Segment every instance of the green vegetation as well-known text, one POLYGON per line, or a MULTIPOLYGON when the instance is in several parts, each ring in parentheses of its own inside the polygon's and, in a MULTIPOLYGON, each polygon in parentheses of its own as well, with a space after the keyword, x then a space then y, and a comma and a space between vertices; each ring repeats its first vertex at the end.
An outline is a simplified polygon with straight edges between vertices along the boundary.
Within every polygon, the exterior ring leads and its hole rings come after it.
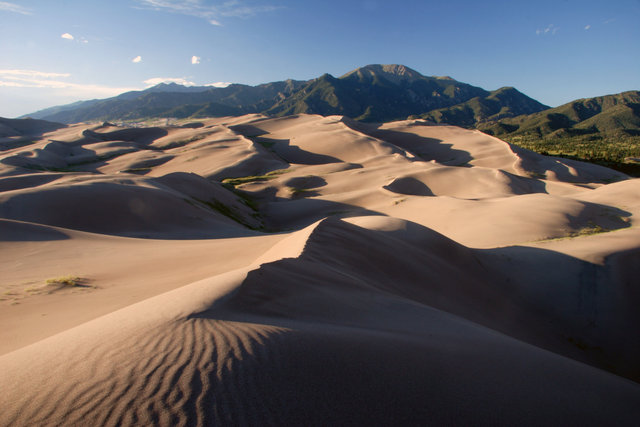
POLYGON ((614 169, 632 176, 640 177, 640 150, 640 137, 615 137, 604 135, 595 135, 588 137, 558 138, 542 138, 529 135, 517 135, 511 136, 507 135, 500 138, 513 144, 542 154, 567 158, 575 160, 586 161, 614 169))
POLYGON ((558 156, 600 164, 634 176, 640 176, 640 119, 640 91, 631 91, 619 94, 587 99, 577 100, 555 108, 532 114, 476 124, 478 129, 521 147, 543 154, 558 156))
POLYGON ((290 192, 293 196, 298 198, 310 196, 317 193, 314 189, 302 188, 292 187, 288 187, 290 192))
POLYGON ((69 276, 63 276, 46 280, 46 285, 50 286, 65 287, 80 287, 85 285, 86 280, 76 276, 67 275, 69 276))
POLYGON ((534 113, 549 108, 511 87, 504 87, 480 97, 475 97, 465 102, 449 107, 435 110, 416 116, 409 116, 413 119, 418 118, 425 119, 436 123, 451 124, 463 127, 471 128, 480 123, 534 113))
POLYGON ((222 183, 235 187, 246 183, 263 181, 267 181, 275 178, 279 175, 284 173, 288 170, 284 169, 279 170, 275 170, 267 173, 263 175, 251 176, 232 178, 227 178, 222 180, 222 183))
POLYGON ((143 175, 151 171, 151 168, 149 167, 142 167, 138 168, 132 168, 121 171, 124 173, 140 174, 143 175))
POLYGON ((25 289, 26 293, 31 295, 48 294, 58 291, 68 289, 77 289, 82 290, 91 289, 92 287, 86 284, 90 281, 89 280, 81 277, 70 275, 47 279, 44 285, 35 286, 25 289))
MULTIPOLYGON (((264 227, 255 227, 248 223, 241 213, 239 213, 231 207, 226 205, 219 201, 215 200, 211 201, 207 201, 199 199, 194 199, 198 202, 214 210, 249 229, 256 230, 262 230, 264 227)), ((260 221, 258 213, 254 210, 253 218, 260 221)), ((192 204, 188 199, 184 199, 189 203, 192 204)))
POLYGON ((590 223, 590 224, 575 231, 570 232, 567 237, 580 237, 592 235, 612 231, 601 226, 596 224, 590 223))

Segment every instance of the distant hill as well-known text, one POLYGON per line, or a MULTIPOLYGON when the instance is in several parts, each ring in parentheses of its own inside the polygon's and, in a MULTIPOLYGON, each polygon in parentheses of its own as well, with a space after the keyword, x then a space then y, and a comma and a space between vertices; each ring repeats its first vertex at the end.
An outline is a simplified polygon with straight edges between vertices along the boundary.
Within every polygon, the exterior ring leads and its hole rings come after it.
POLYGON ((42 120, 30 119, 10 119, 0 117, 0 151, 3 151, 31 144, 34 138, 45 133, 54 131, 67 126, 63 124, 50 122, 42 120))
POLYGON ((287 96, 302 86, 303 82, 288 80, 254 86, 233 84, 224 88, 210 87, 187 87, 175 84, 161 84, 145 90, 128 92, 109 99, 86 101, 42 110, 29 114, 29 117, 65 123, 74 123, 86 121, 129 120, 157 117, 174 117, 178 118, 212 116, 240 115, 262 111, 270 107, 281 98, 287 96))
POLYGON ((65 127, 65 125, 42 120, 30 119, 9 119, 0 117, 0 138, 15 137, 38 135, 65 127))
POLYGON ((618 94, 576 100, 558 107, 531 114, 478 123, 477 128, 485 132, 521 146, 543 153, 573 157, 598 163, 638 176, 640 172, 640 100, 640 91, 629 91, 618 94))
POLYGON ((129 92, 108 99, 86 101, 47 109, 32 113, 29 117, 67 123, 86 121, 133 120, 157 117, 173 117, 178 118, 235 115, 262 113, 274 116, 308 113, 327 115, 339 114, 363 121, 382 122, 423 115, 437 122, 451 120, 453 124, 472 126, 480 119, 514 116, 543 110, 547 107, 511 88, 505 88, 492 92, 446 77, 427 77, 403 65, 369 65, 354 70, 338 78, 326 74, 309 81, 288 80, 255 86, 233 84, 225 88, 205 87, 187 87, 174 84, 161 84, 145 90, 129 92), (442 112, 428 116, 434 109, 442 112), (449 114, 442 109, 453 108, 449 114))
POLYGON ((497 135, 511 134, 516 135, 530 135, 538 137, 561 137, 602 133, 613 133, 621 135, 640 136, 640 91, 630 91, 618 94, 578 100, 544 111, 512 118, 506 118, 479 126, 483 131, 497 135))
POLYGON ((438 123, 454 124, 463 127, 475 127, 481 123, 494 121, 547 110, 549 107, 523 94, 512 87, 504 87, 484 95, 476 97, 464 102, 450 107, 433 110, 418 117, 438 123))

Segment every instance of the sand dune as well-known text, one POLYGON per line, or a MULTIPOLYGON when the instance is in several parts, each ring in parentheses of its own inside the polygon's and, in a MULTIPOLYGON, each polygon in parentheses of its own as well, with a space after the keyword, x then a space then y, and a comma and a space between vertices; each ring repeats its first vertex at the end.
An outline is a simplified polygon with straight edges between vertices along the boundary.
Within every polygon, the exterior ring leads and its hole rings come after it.
POLYGON ((640 417, 639 260, 640 181, 595 165, 540 156, 479 132, 413 120, 380 125, 359 123, 345 118, 304 115, 280 118, 253 115, 143 128, 78 124, 21 140, 8 135, 0 155, 0 325, 0 384, 0 425, 73 425, 89 421, 102 425, 298 425, 302 424, 635 425, 640 417))

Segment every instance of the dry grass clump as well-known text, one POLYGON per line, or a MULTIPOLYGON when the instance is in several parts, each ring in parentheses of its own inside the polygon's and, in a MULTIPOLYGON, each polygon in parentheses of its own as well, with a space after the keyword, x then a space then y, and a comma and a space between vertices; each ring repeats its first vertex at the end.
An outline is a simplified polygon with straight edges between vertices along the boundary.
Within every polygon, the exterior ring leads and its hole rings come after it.
POLYGON ((81 290, 93 288, 87 284, 89 281, 88 279, 70 275, 48 279, 46 280, 44 285, 29 288, 25 290, 31 294, 48 294, 63 290, 72 290, 74 289, 81 290))
POLYGON ((62 277, 54 278, 46 280, 46 284, 49 286, 64 287, 72 287, 83 286, 83 284, 86 280, 76 276, 60 276, 62 277))
POLYGON ((606 232, 611 231, 599 225, 590 223, 589 225, 581 228, 568 234, 568 237, 576 237, 587 236, 606 232))

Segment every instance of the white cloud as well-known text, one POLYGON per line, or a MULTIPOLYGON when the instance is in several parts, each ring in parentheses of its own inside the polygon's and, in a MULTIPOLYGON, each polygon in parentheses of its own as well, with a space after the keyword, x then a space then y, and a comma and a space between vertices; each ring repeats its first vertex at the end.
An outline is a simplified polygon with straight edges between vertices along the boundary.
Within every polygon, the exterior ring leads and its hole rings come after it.
POLYGON ((70 73, 58 73, 44 72, 32 70, 1 69, 0 70, 0 78, 4 78, 8 79, 17 80, 41 78, 49 79, 51 78, 70 77, 70 73))
POLYGON ((242 18, 246 18, 254 16, 258 14, 273 11, 281 7, 268 5, 258 6, 246 6, 237 0, 232 0, 226 1, 219 5, 207 5, 201 0, 136 0, 145 8, 196 17, 207 20, 212 25, 221 26, 220 18, 231 17, 242 18))
POLYGON ((64 89, 66 95, 71 96, 87 97, 106 96, 112 96, 132 90, 136 88, 114 87, 92 84, 82 84, 61 80, 72 76, 68 73, 60 73, 44 72, 33 70, 20 70, 4 69, 0 71, 0 87, 34 88, 47 89, 64 89))
POLYGON ((159 77, 151 78, 144 81, 145 84, 149 86, 154 86, 163 83, 174 83, 179 84, 185 86, 196 86, 196 84, 184 78, 175 78, 159 77))
POLYGON ((609 24, 615 21, 615 18, 610 18, 612 19, 608 19, 603 22, 605 25, 608 24, 609 24))
POLYGON ((223 88, 228 86, 232 84, 233 83, 227 82, 217 82, 213 83, 206 84, 203 86, 212 87, 223 88))
POLYGON ((5 11, 17 13, 25 15, 31 15, 31 11, 28 9, 16 4, 7 2, 0 2, 0 11, 5 11))
POLYGON ((139 55, 132 59, 133 64, 134 63, 138 63, 142 62, 142 57, 139 55))
POLYGON ((591 27, 591 25, 586 25, 584 28, 584 30, 589 30, 591 27))
POLYGON ((69 33, 63 33, 61 36, 61 38, 69 40, 74 40, 74 36, 69 33))
POLYGON ((193 57, 192 55, 191 62, 194 66, 195 65, 200 63, 201 59, 200 57, 194 55, 193 57))
POLYGON ((537 29, 536 31, 536 35, 555 35, 559 28, 554 25, 555 24, 551 24, 546 27, 541 29, 537 29))

